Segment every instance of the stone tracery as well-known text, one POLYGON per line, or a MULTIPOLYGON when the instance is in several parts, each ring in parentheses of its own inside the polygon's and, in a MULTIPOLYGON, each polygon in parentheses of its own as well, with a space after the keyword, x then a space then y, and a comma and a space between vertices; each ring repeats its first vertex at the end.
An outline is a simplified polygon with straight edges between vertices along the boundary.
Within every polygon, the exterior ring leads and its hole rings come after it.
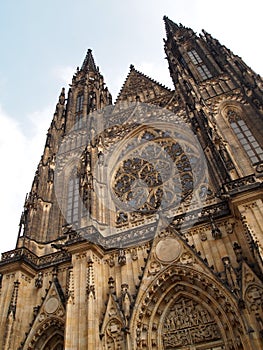
POLYGON ((121 152, 118 163, 117 168, 114 173, 113 194, 118 200, 118 206, 129 211, 138 211, 146 213, 154 212, 161 207, 165 209, 172 204, 174 208, 184 199, 191 196, 193 191, 194 181, 191 163, 197 162, 195 151, 188 146, 187 153, 192 155, 190 160, 177 140, 166 132, 155 128, 148 128, 148 130, 143 130, 125 146, 125 152, 121 152))

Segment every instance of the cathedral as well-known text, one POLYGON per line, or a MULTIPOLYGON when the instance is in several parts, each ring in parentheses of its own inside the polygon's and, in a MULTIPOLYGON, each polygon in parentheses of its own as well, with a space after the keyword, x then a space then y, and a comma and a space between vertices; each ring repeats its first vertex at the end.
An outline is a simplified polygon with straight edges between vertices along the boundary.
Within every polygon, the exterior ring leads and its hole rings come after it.
POLYGON ((199 34, 181 24, 176 24, 165 16, 164 21, 166 32, 164 46, 168 67, 174 88, 169 89, 132 66, 114 104, 90 48, 83 62, 74 75, 68 91, 61 91, 47 135, 45 146, 33 180, 32 187, 25 200, 15 249, 2 254, 0 265, 0 349, 7 350, 256 350, 263 349, 263 202, 263 80, 236 55, 205 31, 199 34))

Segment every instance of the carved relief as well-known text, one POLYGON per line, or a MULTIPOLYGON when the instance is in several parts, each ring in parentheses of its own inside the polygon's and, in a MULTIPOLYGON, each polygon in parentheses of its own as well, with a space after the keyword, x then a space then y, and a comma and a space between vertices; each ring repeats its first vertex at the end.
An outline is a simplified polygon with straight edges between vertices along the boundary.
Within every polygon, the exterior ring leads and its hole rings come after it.
POLYGON ((111 268, 115 266, 115 264, 114 255, 110 255, 110 257, 106 260, 108 264, 111 268))
POLYGON ((170 309, 164 320, 162 334, 164 349, 168 350, 173 349, 180 349, 181 346, 192 345, 218 340, 221 338, 220 331, 215 321, 207 310, 200 304, 190 299, 182 297, 174 303, 170 309))
POLYGON ((154 275, 158 273, 162 267, 162 264, 161 266, 160 262, 154 260, 154 261, 151 262, 149 266, 149 271, 147 272, 151 275, 154 275))
POLYGON ((257 285, 255 284, 254 284, 247 288, 245 299, 249 307, 249 310, 252 312, 257 313, 261 311, 263 306, 263 289, 257 285))
POLYGON ((112 318, 108 323, 106 327, 104 349, 107 350, 126 350, 125 343, 125 339, 124 334, 122 330, 122 323, 116 318, 112 318))
POLYGON ((191 253, 186 251, 186 252, 183 253, 180 258, 180 263, 185 264, 191 265, 193 264, 195 260, 192 254, 191 253))

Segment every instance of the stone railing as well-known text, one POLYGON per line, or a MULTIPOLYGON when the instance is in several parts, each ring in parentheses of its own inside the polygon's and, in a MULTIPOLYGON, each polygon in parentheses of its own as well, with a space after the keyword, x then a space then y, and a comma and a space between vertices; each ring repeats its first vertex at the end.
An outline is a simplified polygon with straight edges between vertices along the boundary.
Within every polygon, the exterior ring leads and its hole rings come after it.
POLYGON ((70 261, 71 257, 69 253, 65 251, 61 251, 46 255, 45 256, 39 257, 30 251, 26 248, 19 248, 17 249, 2 253, 1 257, 0 266, 5 264, 8 263, 23 260, 28 263, 35 268, 38 268, 47 266, 51 266, 63 261, 70 261))
POLYGON ((226 192, 240 192, 244 190, 248 187, 254 186, 258 186, 260 183, 254 175, 250 175, 248 176, 231 181, 232 182, 226 183, 224 184, 224 188, 226 192))

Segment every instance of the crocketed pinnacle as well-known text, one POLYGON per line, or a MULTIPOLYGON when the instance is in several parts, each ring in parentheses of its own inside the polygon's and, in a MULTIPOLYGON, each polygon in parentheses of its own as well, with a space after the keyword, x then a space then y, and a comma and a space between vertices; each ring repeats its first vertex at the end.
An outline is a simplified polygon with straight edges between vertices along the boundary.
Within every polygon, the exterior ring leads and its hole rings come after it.
POLYGON ((166 16, 164 16, 163 19, 165 23, 165 27, 167 36, 171 34, 174 34, 179 28, 179 26, 172 21, 166 16))
POLYGON ((96 67, 94 59, 92 54, 92 50, 90 49, 88 49, 86 56, 82 65, 81 70, 96 72, 98 72, 98 68, 96 67))

